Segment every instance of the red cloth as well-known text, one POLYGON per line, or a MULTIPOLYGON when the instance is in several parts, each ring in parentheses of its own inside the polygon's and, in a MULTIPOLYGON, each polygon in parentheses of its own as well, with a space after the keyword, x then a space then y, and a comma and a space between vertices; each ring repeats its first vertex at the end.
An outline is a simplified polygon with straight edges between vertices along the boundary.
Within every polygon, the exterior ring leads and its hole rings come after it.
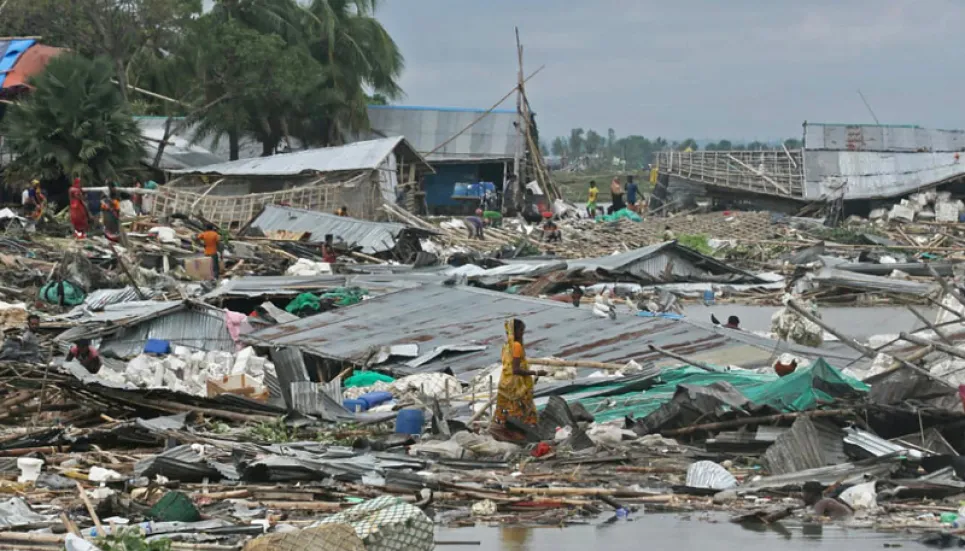
POLYGON ((87 234, 89 227, 89 218, 86 208, 84 194, 79 184, 75 183, 69 190, 70 210, 70 217, 71 223, 75 231, 82 234, 87 234))
POLYGON ((332 264, 337 262, 337 256, 335 253, 333 248, 323 244, 322 247, 322 256, 324 262, 332 264))
POLYGON ((965 385, 959 385, 958 389, 959 391, 960 400, 962 401, 963 406, 963 410, 965 410, 965 385))
POLYGON ((531 453, 532 456, 537 458, 542 457, 550 453, 552 450, 551 446, 545 442, 540 442, 536 447, 531 453))

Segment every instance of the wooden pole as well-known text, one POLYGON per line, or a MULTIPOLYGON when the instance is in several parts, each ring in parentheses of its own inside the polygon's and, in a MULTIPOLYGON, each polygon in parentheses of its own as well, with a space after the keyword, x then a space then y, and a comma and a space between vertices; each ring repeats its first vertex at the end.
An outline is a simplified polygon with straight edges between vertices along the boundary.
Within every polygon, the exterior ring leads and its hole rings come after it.
MULTIPOLYGON (((471 122, 465 127, 429 152, 423 155, 427 158, 438 151, 443 148, 491 113, 495 109, 520 88, 517 85, 497 102, 471 122)), ((530 74, 527 78, 523 80, 524 83, 528 81, 542 70, 546 66, 542 66, 530 74)))
POLYGON ((528 360, 531 365, 535 365, 555 367, 570 367, 585 368, 617 371, 625 369, 625 365, 610 363, 599 362, 580 360, 565 360, 549 358, 537 358, 528 360))
POLYGON ((965 298, 951 285, 941 276, 936 271, 933 266, 929 265, 927 267, 931 275, 938 283, 946 294, 953 296, 960 304, 965 305, 965 298))
POLYGON ((907 305, 906 308, 927 327, 933 331, 942 341, 949 345, 953 345, 952 341, 939 329, 933 324, 922 314, 910 305, 907 305))
POLYGON ((965 359, 965 351, 961 350, 955 346, 941 343, 929 340, 922 337, 902 332, 900 334, 900 338, 909 342, 923 346, 930 346, 935 348, 935 349, 955 357, 965 359))
POLYGON ((709 372, 716 373, 719 371, 701 362, 693 360, 669 351, 651 344, 648 348, 652 351, 657 352, 663 355, 704 370, 709 372))
POLYGON ((861 409, 865 409, 869 406, 855 406, 854 408, 825 410, 812 410, 744 418, 728 421, 689 426, 660 432, 662 435, 672 437, 690 434, 700 431, 714 431, 739 427, 751 424, 766 424, 794 419, 801 417, 836 417, 851 414, 861 409))
POLYGON ((78 492, 79 490, 80 497, 84 504, 96 527, 98 536, 102 537, 106 536, 106 534, 98 516, 83 487, 79 482, 75 482, 78 492))

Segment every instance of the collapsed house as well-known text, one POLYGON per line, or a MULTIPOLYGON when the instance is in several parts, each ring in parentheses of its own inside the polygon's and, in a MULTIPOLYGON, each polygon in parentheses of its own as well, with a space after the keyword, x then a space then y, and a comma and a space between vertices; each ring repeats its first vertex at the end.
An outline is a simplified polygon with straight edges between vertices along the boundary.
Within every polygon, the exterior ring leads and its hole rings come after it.
POLYGON ((599 285, 612 287, 631 285, 638 289, 644 286, 668 287, 676 284, 699 283, 758 286, 771 285, 780 279, 751 274, 684 246, 675 241, 669 241, 617 254, 597 258, 568 260, 551 258, 539 259, 503 260, 501 266, 486 269, 475 265, 466 265, 449 270, 448 274, 466 277, 468 281, 490 288, 503 288, 515 284, 529 284, 519 292, 530 295, 548 293, 577 285, 586 286, 599 285))
POLYGON ((379 207, 386 202, 394 204, 400 200, 399 189, 405 189, 408 182, 416 182, 432 169, 404 138, 397 137, 361 142, 343 146, 313 149, 172 171, 178 177, 157 191, 152 212, 156 216, 200 212, 205 219, 224 227, 240 228, 267 205, 278 204, 331 213, 341 207, 346 207, 352 216, 372 220, 384 217, 379 207))
POLYGON ((366 300, 359 304, 262 329, 242 337, 248 344, 275 349, 298 349, 326 380, 342 370, 343 364, 360 366, 379 365, 380 369, 409 373, 449 369, 458 376, 468 375, 498 360, 505 337, 504 321, 513 317, 525 320, 528 328, 527 352, 532 356, 553 356, 568 360, 590 360, 599 362, 665 365, 675 362, 648 347, 652 344, 697 361, 753 367, 769 366, 775 350, 779 348, 803 357, 855 360, 854 356, 846 351, 840 353, 789 345, 750 334, 686 320, 637 316, 636 312, 617 315, 615 320, 594 316, 590 310, 554 302, 463 286, 427 284, 415 288, 402 290, 366 300))
POLYGON ((413 255, 422 251, 419 240, 436 234, 429 231, 397 223, 377 222, 347 217, 316 211, 276 205, 266 205, 240 233, 245 236, 261 236, 279 240, 287 240, 311 244, 321 244, 326 235, 332 235, 334 240, 368 255, 379 255, 387 253, 396 261, 407 261, 413 255))

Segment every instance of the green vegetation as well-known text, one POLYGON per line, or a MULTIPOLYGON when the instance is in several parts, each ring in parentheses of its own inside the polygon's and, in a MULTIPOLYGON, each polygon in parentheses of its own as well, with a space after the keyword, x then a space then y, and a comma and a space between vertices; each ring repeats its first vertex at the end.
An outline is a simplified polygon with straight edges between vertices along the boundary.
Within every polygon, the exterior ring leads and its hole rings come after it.
POLYGON ((25 178, 37 177, 47 180, 66 180, 77 176, 94 182, 117 179, 120 173, 137 166, 143 155, 140 132, 117 86, 110 81, 114 76, 108 59, 101 57, 91 60, 78 55, 66 54, 52 60, 44 73, 34 80, 35 91, 25 99, 9 107, 3 122, 9 144, 19 156, 10 168, 13 173, 19 173, 25 178))
POLYGON ((279 417, 273 421, 260 423, 249 427, 245 432, 245 437, 255 442, 266 443, 283 443, 295 441, 299 439, 297 428, 287 426, 283 418, 279 417))
POLYGON ((714 253, 714 249, 708 244, 709 236, 702 234, 680 234, 676 239, 679 244, 697 251, 706 255, 711 255, 714 253))
POLYGON ((103 551, 169 551, 172 549, 171 540, 167 539, 157 539, 147 543, 144 535, 138 527, 120 527, 116 532, 101 538, 97 538, 95 544, 103 551))
MULTIPOLYGON (((172 131, 192 122, 200 125, 199 139, 211 137, 228 141, 231 158, 238 158, 241 139, 257 139, 265 156, 293 147, 337 144, 368 127, 366 106, 370 102, 384 103, 402 95, 397 80, 405 64, 398 47, 375 17, 378 0, 216 0, 205 14, 200 0, 4 0, 0 36, 43 36, 44 44, 72 49, 75 59, 87 58, 91 75, 83 74, 81 61, 73 61, 72 81, 40 76, 34 84, 56 84, 72 97, 58 98, 40 129, 63 129, 63 135, 81 132, 67 149, 75 159, 58 151, 46 152, 30 142, 44 135, 21 121, 4 129, 17 154, 29 153, 18 169, 55 179, 54 161, 59 161, 63 175, 90 175, 95 178, 118 171, 134 170, 125 151, 108 167, 98 159, 111 146, 98 122, 115 117, 130 120, 131 114, 186 118, 184 122, 172 120, 172 131), (83 84, 99 84, 115 79, 120 104, 99 88, 73 97, 83 84), (74 121, 92 120, 91 128, 78 128, 74 121)), ((112 119, 108 131, 123 125, 112 119)), ((113 141, 127 141, 124 132, 113 141)))

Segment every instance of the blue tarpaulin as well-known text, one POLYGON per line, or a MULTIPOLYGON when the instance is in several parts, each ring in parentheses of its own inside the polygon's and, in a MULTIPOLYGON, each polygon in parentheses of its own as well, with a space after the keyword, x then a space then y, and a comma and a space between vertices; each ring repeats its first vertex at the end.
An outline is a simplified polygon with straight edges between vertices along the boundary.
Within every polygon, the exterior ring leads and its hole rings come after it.
POLYGON ((3 84, 7 74, 14 66, 22 54, 31 46, 37 42, 33 39, 14 39, 16 40, 0 41, 0 50, 3 54, 0 54, 0 88, 3 88, 3 84))

